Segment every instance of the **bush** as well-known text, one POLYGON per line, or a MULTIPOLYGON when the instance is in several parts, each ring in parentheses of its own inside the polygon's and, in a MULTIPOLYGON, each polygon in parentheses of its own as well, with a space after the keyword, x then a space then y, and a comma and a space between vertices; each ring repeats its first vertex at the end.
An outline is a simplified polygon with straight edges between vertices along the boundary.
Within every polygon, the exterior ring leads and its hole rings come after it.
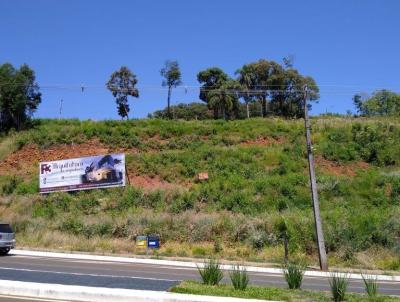
POLYGON ((2 188, 2 194, 7 195, 9 195, 13 193, 17 187, 22 181, 22 179, 16 176, 13 176, 6 180, 6 182, 2 185, 1 190, 2 188))
POLYGON ((285 265, 283 272, 284 270, 284 276, 290 290, 291 289, 299 289, 301 288, 304 272, 304 266, 290 262, 285 265))
POLYGON ((250 242, 253 248, 259 250, 263 248, 266 244, 268 241, 268 237, 266 233, 264 231, 260 230, 255 230, 250 236, 250 242))
POLYGON ((347 291, 348 281, 348 277, 345 275, 341 275, 338 273, 333 273, 329 281, 334 302, 341 302, 345 300, 345 296, 347 291))
POLYGON ((233 286, 236 290, 244 290, 246 289, 249 282, 249 277, 245 268, 242 268, 238 265, 232 266, 232 270, 229 275, 233 286))
POLYGON ((198 271, 201 277, 203 284, 208 285, 218 285, 220 281, 221 281, 223 277, 223 273, 220 267, 220 266, 219 262, 213 259, 210 259, 206 262, 204 262, 204 267, 202 268, 198 267, 198 271))
POLYGON ((36 179, 35 181, 27 182, 22 182, 18 184, 15 190, 16 193, 22 195, 29 194, 33 194, 38 192, 38 182, 36 179))
POLYGON ((366 276, 362 275, 362 277, 365 287, 365 289, 369 297, 372 298, 376 297, 378 293, 378 285, 377 278, 372 276, 366 276))

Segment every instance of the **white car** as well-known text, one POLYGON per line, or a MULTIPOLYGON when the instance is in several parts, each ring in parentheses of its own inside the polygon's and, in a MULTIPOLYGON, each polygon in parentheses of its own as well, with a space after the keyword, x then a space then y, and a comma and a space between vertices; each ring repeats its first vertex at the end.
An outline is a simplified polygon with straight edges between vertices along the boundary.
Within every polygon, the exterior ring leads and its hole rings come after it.
POLYGON ((6 255, 13 248, 15 248, 15 244, 16 242, 15 238, 15 234, 9 224, 0 223, 0 255, 6 255))

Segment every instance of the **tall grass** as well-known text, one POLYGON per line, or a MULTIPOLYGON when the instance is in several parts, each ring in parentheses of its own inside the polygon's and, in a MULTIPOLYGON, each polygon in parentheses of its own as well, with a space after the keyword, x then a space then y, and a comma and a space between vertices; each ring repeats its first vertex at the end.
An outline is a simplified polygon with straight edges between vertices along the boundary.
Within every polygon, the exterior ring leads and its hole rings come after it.
POLYGON ((247 288, 249 281, 249 277, 245 268, 241 267, 238 265, 233 265, 232 270, 229 275, 233 286, 236 290, 244 290, 247 288))
POLYGON ((367 293, 370 298, 375 298, 378 294, 378 286, 377 277, 370 276, 368 275, 363 275, 362 273, 362 277, 364 284, 366 293, 367 293))
POLYGON ((300 264, 290 262, 285 265, 283 270, 285 279, 288 285, 289 289, 300 289, 302 284, 304 272, 304 266, 300 264))
POLYGON ((341 302, 345 300, 348 284, 348 277, 345 275, 337 273, 333 273, 329 281, 334 302, 341 302))
POLYGON ((210 258, 209 260, 204 262, 204 266, 202 268, 198 266, 198 271, 201 277, 203 284, 208 285, 218 285, 222 279, 223 277, 223 273, 217 260, 210 258))

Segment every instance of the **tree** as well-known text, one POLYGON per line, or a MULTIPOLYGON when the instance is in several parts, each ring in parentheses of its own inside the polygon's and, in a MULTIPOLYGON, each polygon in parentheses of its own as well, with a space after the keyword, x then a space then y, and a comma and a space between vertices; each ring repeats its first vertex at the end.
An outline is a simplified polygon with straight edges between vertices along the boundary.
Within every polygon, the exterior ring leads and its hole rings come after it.
POLYGON ((250 114, 249 109, 250 105, 254 100, 251 90, 253 86, 255 74, 246 70, 241 69, 243 70, 239 70, 235 73, 238 75, 238 82, 240 85, 240 89, 239 96, 244 100, 246 107, 246 114, 247 118, 250 118, 250 114))
POLYGON ((269 113, 276 115, 288 117, 298 117, 303 116, 304 109, 302 105, 303 103, 303 88, 306 83, 309 88, 309 100, 317 100, 319 97, 319 89, 314 80, 310 77, 306 77, 300 74, 297 70, 293 68, 293 59, 288 57, 284 59, 284 66, 273 61, 261 60, 252 63, 246 64, 240 69, 236 71, 237 79, 241 85, 240 96, 244 101, 248 107, 251 102, 257 101, 261 103, 262 112, 262 116, 266 116, 269 113))
POLYGON ((400 94, 384 89, 376 91, 369 97, 364 97, 360 94, 356 94, 353 98, 354 105, 355 105, 359 114, 365 116, 400 116, 400 94))
MULTIPOLYGON (((209 102, 209 94, 212 90, 219 89, 229 78, 227 74, 221 69, 217 67, 212 67, 199 72, 197 76, 197 80, 201 85, 199 98, 203 101, 208 104, 209 102)), ((218 110, 214 110, 214 118, 218 118, 218 110)))
POLYGON ((135 74, 133 74, 127 67, 123 66, 117 71, 113 72, 109 80, 106 85, 116 100, 118 113, 122 119, 125 117, 129 120, 129 112, 130 110, 128 100, 129 96, 135 97, 139 97, 139 91, 135 86, 138 82, 135 74))
POLYGON ((250 91, 247 95, 248 100, 260 101, 262 105, 262 115, 266 116, 268 112, 267 103, 268 92, 271 87, 270 78, 272 75, 282 68, 280 65, 275 62, 262 59, 252 63, 246 64, 240 69, 236 73, 238 77, 239 82, 246 82, 247 88, 250 91))
MULTIPOLYGON (((303 88, 306 84, 308 87, 308 101, 316 101, 319 97, 319 89, 313 78, 301 75, 296 69, 290 68, 286 69, 283 69, 277 72, 270 77, 270 82, 271 88, 270 92, 271 104, 271 111, 275 114, 286 117, 292 117, 296 118, 304 116, 304 107, 303 88)), ((309 104, 309 109, 312 107, 309 104)))
POLYGON ((41 94, 39 91, 39 86, 35 81, 35 72, 26 64, 22 65, 19 69, 15 69, 11 64, 7 63, 0 65, 0 130, 7 131, 12 128, 20 130, 28 126, 30 120, 33 114, 36 110, 41 101, 41 94))
POLYGON ((370 96, 364 97, 364 98, 360 95, 356 95, 353 100, 356 106, 358 105, 358 110, 361 115, 368 116, 396 116, 400 115, 400 95, 395 93, 384 89, 376 91, 370 96))
POLYGON ((363 114, 363 103, 364 101, 361 94, 355 94, 353 97, 353 103, 356 108, 358 114, 363 114))
POLYGON ((178 63, 177 61, 171 61, 167 60, 165 63, 165 66, 161 69, 160 73, 164 78, 163 83, 162 81, 162 86, 167 87, 168 87, 167 108, 168 117, 171 118, 170 105, 170 101, 172 88, 174 88, 182 84, 181 78, 181 74, 178 63))
POLYGON ((224 119, 227 119, 233 115, 238 114, 239 107, 238 104, 238 98, 237 89, 239 88, 237 82, 233 80, 228 80, 217 89, 214 89, 208 92, 207 96, 208 100, 208 104, 209 108, 214 109, 214 113, 215 112, 224 119))

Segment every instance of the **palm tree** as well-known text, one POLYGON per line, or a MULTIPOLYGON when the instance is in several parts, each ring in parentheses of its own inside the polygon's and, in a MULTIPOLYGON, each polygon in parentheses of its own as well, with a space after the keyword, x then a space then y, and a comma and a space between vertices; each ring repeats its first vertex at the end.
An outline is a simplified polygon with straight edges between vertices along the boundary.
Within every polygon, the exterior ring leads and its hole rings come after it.
POLYGON ((227 113, 233 109, 234 103, 236 101, 237 97, 236 92, 229 87, 228 85, 224 84, 218 89, 213 90, 208 93, 209 104, 208 102, 208 104, 210 108, 219 111, 224 119, 227 119, 227 113))
POLYGON ((240 69, 235 73, 238 74, 238 79, 237 79, 240 84, 240 91, 239 95, 244 101, 246 105, 247 118, 251 117, 250 116, 249 109, 249 105, 254 99, 250 92, 253 88, 254 84, 253 83, 253 75, 245 70, 241 69, 240 69))

